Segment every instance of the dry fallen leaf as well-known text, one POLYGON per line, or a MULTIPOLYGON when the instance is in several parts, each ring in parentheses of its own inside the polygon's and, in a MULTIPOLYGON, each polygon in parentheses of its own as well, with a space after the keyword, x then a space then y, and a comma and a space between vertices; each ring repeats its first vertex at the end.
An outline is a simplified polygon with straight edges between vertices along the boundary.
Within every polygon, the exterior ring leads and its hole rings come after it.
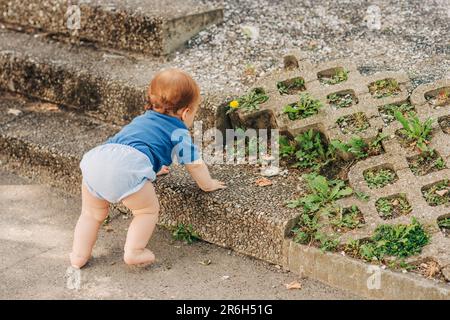
POLYGON ((260 187, 269 186, 273 184, 272 181, 266 178, 261 178, 255 181, 256 185, 260 187))
POLYGON ((297 289, 301 289, 301 285, 298 281, 294 281, 288 284, 285 284, 286 288, 289 290, 297 289))
POLYGON ((424 275, 428 278, 432 278, 439 273, 441 269, 439 265, 436 261, 428 261, 430 262, 420 264, 420 267, 424 275))
POLYGON ((448 190, 446 189, 442 190, 439 190, 435 192, 436 194, 442 197, 448 193, 448 190))
POLYGON ((202 265, 207 266, 211 264, 211 260, 207 259, 207 260, 200 261, 199 263, 202 265))
POLYGON ((395 199, 392 203, 393 206, 395 206, 399 205, 399 200, 395 199))
POLYGON ((27 111, 44 112, 60 112, 60 110, 56 104, 39 102, 40 103, 33 103, 29 104, 26 108, 27 111))
POLYGON ((7 113, 16 116, 20 115, 22 112, 21 110, 15 109, 9 108, 11 109, 8 109, 7 113))
POLYGON ((105 227, 104 225, 104 230, 107 232, 111 232, 115 230, 110 226, 106 225, 105 227))

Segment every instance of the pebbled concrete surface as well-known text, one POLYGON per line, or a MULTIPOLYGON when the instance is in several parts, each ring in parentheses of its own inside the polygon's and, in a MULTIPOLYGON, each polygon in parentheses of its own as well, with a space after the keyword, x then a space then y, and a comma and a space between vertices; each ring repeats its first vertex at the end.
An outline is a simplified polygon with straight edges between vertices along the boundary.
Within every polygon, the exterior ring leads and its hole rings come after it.
POLYGON ((82 1, 46 0, 28 1, 26 6, 20 1, 0 0, 0 19, 10 24, 16 29, 42 30, 54 36, 70 37, 70 42, 90 42, 106 47, 129 50, 156 55, 167 54, 179 47, 197 33, 208 26, 222 21, 223 15, 223 10, 202 5, 195 1, 189 0, 114 0, 104 1, 96 0, 82 1), (80 18, 77 23, 78 13, 80 18))
POLYGON ((296 275, 282 270, 273 265, 240 255, 204 242, 200 242, 190 246, 172 240, 167 230, 158 228, 149 246, 157 253, 158 262, 155 266, 140 270, 127 268, 122 262, 122 249, 129 221, 120 216, 114 219, 107 227, 102 229, 94 253, 94 258, 81 273, 81 286, 79 290, 70 290, 66 288, 68 261, 67 254, 70 249, 73 229, 80 211, 80 198, 70 197, 44 186, 38 185, 0 170, 0 201, 2 208, 0 215, 0 299, 203 299, 359 299, 358 297, 309 279, 301 279, 296 275), (287 290, 285 284, 298 280, 302 285, 302 290, 287 290), (210 259, 212 264, 205 266, 199 262, 210 259))
MULTIPOLYGON (((280 263, 283 258, 282 249, 286 226, 297 214, 297 210, 286 208, 285 203, 291 196, 295 197, 301 189, 297 189, 299 179, 293 175, 273 177, 272 181, 273 185, 262 188, 257 186, 255 181, 261 177, 259 168, 251 165, 216 165, 211 168, 213 176, 229 183, 229 188, 213 194, 204 193, 199 189, 181 166, 173 166, 170 175, 159 179, 156 184, 157 192, 161 199, 162 212, 160 221, 161 225, 170 226, 180 222, 192 224, 202 238, 213 243, 268 261, 280 263)), ((62 112, 57 107, 37 102, 30 102, 10 95, 0 96, 0 163, 9 170, 44 183, 49 184, 71 194, 78 194, 81 181, 79 162, 84 152, 103 142, 119 129, 115 126, 98 123, 87 117, 71 112, 62 112), (20 114, 11 118, 10 110, 17 110, 20 114)))
MULTIPOLYGON (((0 21, 0 88, 43 100, 66 106, 72 109, 80 110, 93 117, 122 125, 129 122, 134 117, 141 114, 147 101, 147 87, 155 73, 162 69, 175 66, 166 62, 163 58, 147 57, 136 58, 123 53, 98 50, 84 46, 75 46, 48 39, 41 34, 32 35, 2 29, 0 21)), ((203 107, 198 117, 204 121, 204 127, 211 127, 214 122, 214 105, 224 100, 223 96, 214 92, 203 91, 203 107)), ((203 90, 205 85, 201 84, 203 90)))

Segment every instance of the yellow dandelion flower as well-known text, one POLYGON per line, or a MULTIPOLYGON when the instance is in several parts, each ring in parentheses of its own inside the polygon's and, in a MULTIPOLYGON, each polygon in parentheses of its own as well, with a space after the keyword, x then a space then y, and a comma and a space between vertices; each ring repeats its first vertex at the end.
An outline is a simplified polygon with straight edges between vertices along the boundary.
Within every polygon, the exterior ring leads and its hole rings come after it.
POLYGON ((234 109, 239 107, 239 102, 236 100, 234 100, 230 102, 230 107, 234 109))

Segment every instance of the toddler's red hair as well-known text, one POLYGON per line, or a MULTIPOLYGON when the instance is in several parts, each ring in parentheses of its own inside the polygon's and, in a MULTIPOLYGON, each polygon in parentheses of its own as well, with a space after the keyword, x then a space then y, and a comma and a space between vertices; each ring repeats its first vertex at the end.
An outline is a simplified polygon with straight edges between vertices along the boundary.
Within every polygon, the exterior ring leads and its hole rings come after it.
POLYGON ((190 75, 179 69, 172 68, 158 72, 152 80, 148 89, 148 103, 145 108, 148 110, 152 110, 166 114, 176 114, 181 108, 194 106, 200 101, 200 88, 190 75))

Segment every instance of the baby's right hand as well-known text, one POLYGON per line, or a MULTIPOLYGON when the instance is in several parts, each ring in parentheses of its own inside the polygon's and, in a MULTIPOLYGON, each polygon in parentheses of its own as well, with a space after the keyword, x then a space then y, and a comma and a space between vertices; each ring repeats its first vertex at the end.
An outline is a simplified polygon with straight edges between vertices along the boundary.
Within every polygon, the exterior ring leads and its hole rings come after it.
POLYGON ((203 191, 207 192, 211 192, 226 188, 226 186, 224 182, 214 179, 212 179, 210 183, 202 189, 203 191))
POLYGON ((225 183, 215 179, 212 179, 207 166, 202 160, 186 165, 187 170, 196 182, 200 189, 206 192, 212 192, 217 190, 226 188, 225 183))

